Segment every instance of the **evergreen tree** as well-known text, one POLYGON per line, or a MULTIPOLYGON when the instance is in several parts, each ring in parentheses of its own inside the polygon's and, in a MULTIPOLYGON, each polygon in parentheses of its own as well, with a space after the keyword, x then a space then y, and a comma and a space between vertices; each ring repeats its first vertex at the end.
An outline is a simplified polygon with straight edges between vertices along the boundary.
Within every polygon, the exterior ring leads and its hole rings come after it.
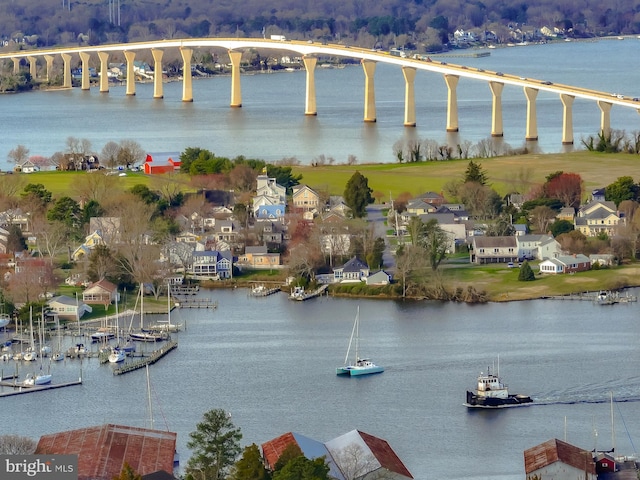
POLYGON ((280 470, 273 473, 273 480, 330 480, 329 469, 324 457, 320 457, 313 460, 310 460, 303 456, 298 456, 290 461, 280 470))
POLYGON ((471 182, 479 183, 484 186, 487 184, 487 176, 480 163, 476 163, 472 160, 470 160, 465 172, 464 183, 471 182))
POLYGON ((528 262, 529 261, 525 261, 520 268, 518 279, 518 281, 534 281, 535 279, 535 275, 528 262))
POLYGON ((226 411, 219 409, 213 409, 204 414, 203 421, 197 424, 196 431, 190 433, 190 440, 186 446, 194 452, 187 465, 187 472, 194 476, 194 471, 201 471, 205 473, 205 477, 210 480, 221 480, 225 479, 241 450, 239 443, 242 437, 241 430, 235 427, 226 411))
POLYGON ((350 209, 354 218, 362 218, 366 216, 366 206, 374 202, 372 195, 372 190, 368 185, 368 179, 358 172, 357 170, 347 182, 343 196, 346 204, 350 209))
POLYGON ((244 449, 242 457, 237 461, 229 480, 269 480, 270 476, 269 472, 264 466, 259 448, 255 443, 244 449))
POLYGON ((122 468, 120 475, 114 477, 114 480, 142 480, 142 475, 136 473, 134 469, 125 461, 122 468))

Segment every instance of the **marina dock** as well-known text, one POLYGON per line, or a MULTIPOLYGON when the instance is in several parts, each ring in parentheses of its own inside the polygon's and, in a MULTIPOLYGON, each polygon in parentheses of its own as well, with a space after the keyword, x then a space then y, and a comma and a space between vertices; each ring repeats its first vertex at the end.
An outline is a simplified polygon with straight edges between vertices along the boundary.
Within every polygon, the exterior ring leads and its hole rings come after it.
POLYGON ((119 375, 139 369, 155 363, 171 351, 178 347, 178 342, 170 342, 159 349, 154 351, 148 356, 133 362, 127 363, 121 367, 113 370, 113 375, 119 375))
POLYGON ((210 299, 194 299, 186 298, 176 302, 176 306, 179 308, 203 308, 216 309, 218 305, 218 302, 210 299))
POLYGON ((82 379, 80 378, 76 381, 68 382, 57 384, 25 386, 20 382, 16 382, 0 381, 0 386, 7 387, 13 387, 15 390, 0 393, 0 398, 5 397, 48 390, 49 390, 82 384, 82 379))
POLYGON ((319 287, 311 292, 307 293, 300 289, 294 289, 289 298, 296 301, 303 301, 320 296, 328 289, 329 284, 324 284, 319 287))
POLYGON ((269 288, 262 284, 253 287, 249 292, 249 296, 256 297, 265 297, 276 293, 281 291, 280 286, 269 288))

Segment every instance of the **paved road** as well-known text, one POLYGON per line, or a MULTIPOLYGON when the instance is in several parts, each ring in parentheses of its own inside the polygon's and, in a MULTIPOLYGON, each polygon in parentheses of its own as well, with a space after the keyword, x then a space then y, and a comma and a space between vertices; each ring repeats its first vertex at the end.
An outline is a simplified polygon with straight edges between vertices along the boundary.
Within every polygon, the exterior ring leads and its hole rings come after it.
POLYGON ((372 204, 366 207, 367 215, 367 221, 373 224, 375 236, 380 237, 385 239, 385 250, 383 254, 383 262, 384 268, 387 273, 394 274, 395 272, 395 258, 391 251, 391 246, 386 234, 388 228, 385 222, 387 217, 383 215, 383 210, 389 209, 389 205, 377 204, 372 204))

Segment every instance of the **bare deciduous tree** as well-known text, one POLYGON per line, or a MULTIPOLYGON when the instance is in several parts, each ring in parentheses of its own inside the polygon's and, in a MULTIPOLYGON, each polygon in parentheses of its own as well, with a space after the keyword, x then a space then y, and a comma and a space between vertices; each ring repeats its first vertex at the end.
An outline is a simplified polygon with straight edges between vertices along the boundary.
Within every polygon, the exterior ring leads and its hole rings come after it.
POLYGON ((0 454, 5 455, 27 455, 32 454, 35 452, 37 445, 36 441, 28 437, 16 435, 0 435, 0 454))
POLYGON ((120 145, 113 141, 108 141, 104 146, 101 151, 101 156, 100 158, 101 164, 108 168, 113 168, 117 166, 118 154, 120 150, 120 145))
POLYGON ((8 161, 17 165, 21 164, 28 159, 29 155, 29 149, 22 145, 17 145, 16 148, 12 149, 8 152, 7 159, 8 161))

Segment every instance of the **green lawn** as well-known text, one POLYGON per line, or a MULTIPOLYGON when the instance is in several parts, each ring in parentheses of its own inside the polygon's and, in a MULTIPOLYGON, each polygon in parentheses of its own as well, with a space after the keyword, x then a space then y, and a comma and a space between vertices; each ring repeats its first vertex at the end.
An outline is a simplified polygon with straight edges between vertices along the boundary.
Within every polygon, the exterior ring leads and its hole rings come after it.
MULTIPOLYGON (((473 160, 481 164, 487 175, 491 186, 501 195, 520 189, 519 182, 531 186, 543 183, 546 176, 557 171, 577 173, 583 178, 585 192, 589 192, 594 188, 606 186, 622 176, 632 176, 637 182, 640 176, 640 157, 628 154, 603 154, 583 151, 563 154, 536 154, 478 159, 473 160)), ((313 188, 329 191, 332 195, 342 195, 348 180, 356 170, 368 178, 369 187, 384 194, 383 201, 387 200, 390 194, 394 197, 403 192, 408 192, 415 195, 428 191, 440 192, 448 181, 462 178, 470 160, 453 160, 440 162, 423 162, 415 164, 406 164, 389 163, 385 164, 339 165, 314 167, 308 166, 297 166, 292 169, 294 173, 303 175, 301 182, 313 188)))
POLYGON ((531 282, 518 282, 519 268, 507 268, 505 264, 478 265, 466 264, 449 268, 445 265, 442 269, 444 285, 451 291, 458 287, 465 289, 472 284, 477 291, 486 291, 491 301, 521 300, 599 290, 613 290, 626 286, 640 286, 640 266, 635 264, 607 269, 582 272, 571 275, 539 275, 536 261, 530 265, 536 274, 536 280, 531 282))

